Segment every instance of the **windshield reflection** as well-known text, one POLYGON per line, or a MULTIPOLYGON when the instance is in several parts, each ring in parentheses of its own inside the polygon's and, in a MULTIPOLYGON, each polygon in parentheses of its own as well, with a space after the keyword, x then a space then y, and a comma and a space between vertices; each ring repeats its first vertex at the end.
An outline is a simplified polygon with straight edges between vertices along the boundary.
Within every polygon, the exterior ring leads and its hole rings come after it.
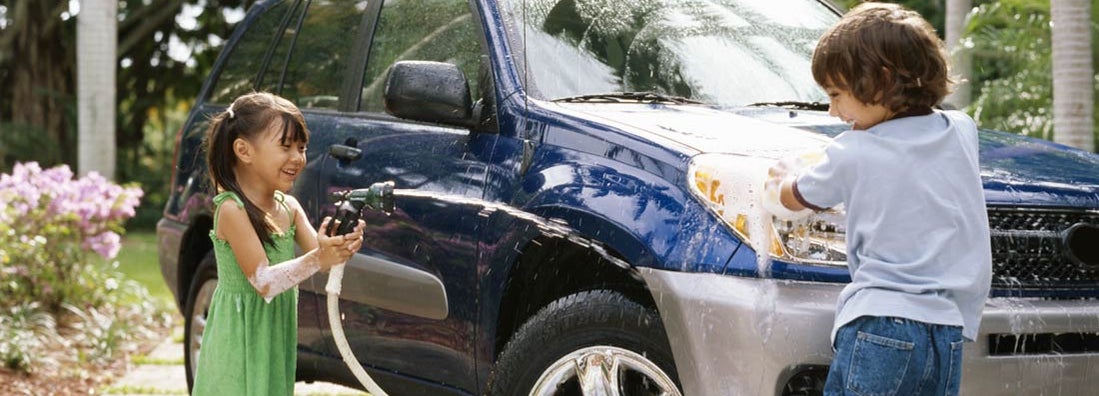
POLYGON ((526 87, 533 97, 548 100, 581 95, 614 92, 653 92, 690 98, 721 107, 742 106, 750 103, 774 101, 826 101, 826 96, 813 81, 810 70, 811 54, 818 38, 839 16, 819 2, 805 0, 502 0, 500 10, 510 30, 512 44, 526 63, 526 87))

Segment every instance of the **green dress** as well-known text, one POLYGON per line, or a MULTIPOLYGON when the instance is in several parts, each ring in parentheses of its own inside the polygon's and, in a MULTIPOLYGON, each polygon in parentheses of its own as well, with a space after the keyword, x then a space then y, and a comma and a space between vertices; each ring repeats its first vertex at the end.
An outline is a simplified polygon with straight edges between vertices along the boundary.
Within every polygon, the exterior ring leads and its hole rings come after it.
MULTIPOLYGON (((278 295, 269 303, 258 294, 243 274, 228 243, 218 238, 212 229, 210 235, 217 261, 218 282, 209 309, 193 386, 193 395, 293 395, 295 379, 297 335, 297 287, 290 289, 278 295)), ((293 225, 284 233, 273 233, 274 246, 263 245, 271 266, 294 258, 294 229, 293 225)), ((215 196, 215 226, 220 205, 230 198, 243 208, 243 203, 237 195, 230 191, 215 196)), ((286 209, 283 195, 276 192, 276 200, 286 209)))

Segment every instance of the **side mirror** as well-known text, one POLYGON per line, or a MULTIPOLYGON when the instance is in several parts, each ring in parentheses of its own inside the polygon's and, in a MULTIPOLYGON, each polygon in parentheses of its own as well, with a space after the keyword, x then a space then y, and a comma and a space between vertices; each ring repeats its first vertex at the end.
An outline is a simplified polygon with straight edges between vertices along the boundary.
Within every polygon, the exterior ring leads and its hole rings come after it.
POLYGON ((386 80, 384 92, 384 105, 387 112, 397 117, 413 120, 461 126, 472 127, 475 123, 471 116, 472 106, 468 81, 462 71, 452 64, 426 61, 400 61, 391 66, 386 80))

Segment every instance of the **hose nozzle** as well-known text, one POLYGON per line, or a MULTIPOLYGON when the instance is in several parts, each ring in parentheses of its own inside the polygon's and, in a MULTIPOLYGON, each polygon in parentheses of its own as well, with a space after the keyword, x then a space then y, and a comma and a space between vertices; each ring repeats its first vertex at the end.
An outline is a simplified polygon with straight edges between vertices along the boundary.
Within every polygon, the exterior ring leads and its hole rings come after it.
POLYGON ((337 213, 335 219, 339 221, 338 227, 329 226, 328 231, 329 236, 346 234, 352 231, 357 224, 363 209, 368 208, 388 213, 392 213, 394 209, 394 199, 393 195, 394 181, 377 182, 366 188, 342 191, 333 193, 330 198, 338 203, 337 213))

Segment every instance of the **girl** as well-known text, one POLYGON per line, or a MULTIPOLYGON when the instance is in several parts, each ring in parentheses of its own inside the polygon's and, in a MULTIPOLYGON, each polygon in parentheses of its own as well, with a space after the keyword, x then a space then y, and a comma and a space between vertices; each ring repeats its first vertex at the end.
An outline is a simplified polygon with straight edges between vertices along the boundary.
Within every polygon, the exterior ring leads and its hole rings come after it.
MULTIPOLYGON (((211 302, 193 387, 193 395, 292 395, 295 378, 297 334, 297 294, 295 286, 315 273, 343 263, 360 248, 363 225, 361 220, 354 231, 342 236, 328 237, 326 232, 319 234, 311 227, 302 208, 295 198, 286 194, 306 163, 305 152, 309 136, 301 111, 286 99, 267 93, 254 93, 238 97, 225 112, 214 117, 206 137, 207 163, 212 183, 216 187, 214 226, 210 233, 217 261, 219 281, 211 302), (294 259, 294 242, 308 253, 294 259)), ((331 218, 325 218, 320 227, 326 231, 331 218)))

